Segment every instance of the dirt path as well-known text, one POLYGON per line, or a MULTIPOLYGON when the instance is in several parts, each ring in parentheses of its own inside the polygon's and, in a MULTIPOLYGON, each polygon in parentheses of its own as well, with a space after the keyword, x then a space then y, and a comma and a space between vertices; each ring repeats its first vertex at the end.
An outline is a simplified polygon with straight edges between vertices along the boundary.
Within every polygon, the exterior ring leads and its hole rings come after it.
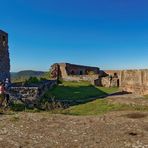
POLYGON ((22 147, 29 148, 125 148, 136 148, 134 147, 140 148, 140 146, 144 148, 148 148, 148 112, 133 112, 124 111, 120 112, 114 112, 108 113, 104 115, 98 116, 82 116, 84 117, 77 116, 55 115, 51 115, 48 113, 21 113, 14 115, 0 115, 0 147, 5 148, 24 148, 22 147))
POLYGON ((133 105, 137 105, 148 106, 148 99, 146 99, 143 97, 139 95, 129 94, 125 94, 123 95, 119 95, 111 96, 107 97, 108 101, 111 103, 116 104, 117 103, 131 105, 132 104, 133 105))

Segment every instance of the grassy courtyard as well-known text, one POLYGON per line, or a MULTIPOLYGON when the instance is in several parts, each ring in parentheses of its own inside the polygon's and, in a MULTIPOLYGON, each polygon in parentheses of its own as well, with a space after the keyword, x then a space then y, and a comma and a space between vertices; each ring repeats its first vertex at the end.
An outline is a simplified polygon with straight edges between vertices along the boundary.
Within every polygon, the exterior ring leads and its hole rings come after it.
POLYGON ((97 115, 113 111, 123 111, 127 110, 140 111, 148 111, 148 107, 147 106, 135 105, 118 104, 113 104, 109 103, 107 99, 97 99, 97 100, 89 102, 85 104, 77 105, 69 108, 63 111, 63 114, 72 115, 97 115))
POLYGON ((96 87, 92 85, 88 82, 83 82, 83 81, 81 82, 64 82, 61 84, 55 87, 51 90, 48 91, 45 95, 45 97, 55 97, 56 99, 73 100, 82 100, 82 99, 86 100, 90 98, 97 97, 98 97, 109 94, 114 93, 118 91, 118 88, 108 88, 100 87, 96 87))
POLYGON ((119 91, 119 89, 117 88, 111 88, 97 87, 92 85, 88 82, 82 82, 64 82, 61 84, 48 91, 45 95, 47 97, 55 97, 56 99, 73 100, 84 100, 83 104, 76 105, 62 111, 61 113, 69 115, 96 115, 109 112, 112 111, 132 110, 144 111, 148 111, 148 108, 144 106, 138 105, 132 106, 134 105, 118 104, 113 104, 109 103, 108 99, 100 99, 99 100, 100 96, 111 94, 119 91), (89 99, 94 97, 94 98, 98 98, 97 100, 91 101, 89 99))
MULTIPOLYGON (((84 81, 80 82, 64 82, 55 87, 47 92, 44 97, 47 98, 51 98, 55 97, 57 101, 58 99, 63 100, 68 102, 73 101, 71 102, 78 100, 78 103, 74 104, 74 106, 70 106, 70 107, 66 109, 63 109, 47 110, 51 113, 58 113, 68 115, 97 115, 113 111, 131 110, 142 111, 148 111, 148 106, 147 108, 146 103, 142 103, 142 101, 146 101, 148 97, 146 96, 141 100, 141 104, 145 104, 144 106, 137 102, 140 99, 130 100, 133 98, 126 97, 120 98, 122 96, 119 96, 119 98, 115 98, 112 95, 113 100, 117 102, 116 103, 112 103, 110 102, 111 98, 105 99, 100 99, 102 95, 103 96, 117 92, 119 92, 119 88, 112 88, 96 87, 92 85, 88 82, 82 82, 84 81), (122 101, 124 99, 126 103, 126 100, 130 101, 131 100, 131 103, 127 104, 122 101), (133 102, 138 105, 132 105, 133 102), (118 102, 119 99, 122 102, 118 102)), ((15 104, 11 107, 13 111, 23 111, 36 112, 41 111, 36 108, 27 110, 23 104, 15 104)))

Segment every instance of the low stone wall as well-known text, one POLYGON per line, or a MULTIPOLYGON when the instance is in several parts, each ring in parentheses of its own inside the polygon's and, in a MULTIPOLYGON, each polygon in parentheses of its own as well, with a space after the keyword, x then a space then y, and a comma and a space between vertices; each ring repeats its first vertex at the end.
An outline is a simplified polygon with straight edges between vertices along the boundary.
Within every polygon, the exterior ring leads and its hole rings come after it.
POLYGON ((72 76, 72 74, 70 77, 70 75, 62 79, 65 81, 78 81, 76 82, 83 81, 88 81, 92 84, 95 85, 95 82, 96 84, 99 78, 99 75, 97 74, 95 75, 81 75, 75 76, 77 75, 72 76))
POLYGON ((15 97, 18 98, 24 99, 35 100, 43 96, 46 91, 51 88, 55 85, 57 85, 57 81, 55 80, 50 80, 48 81, 44 81, 41 83, 37 84, 33 84, 29 86, 20 86, 17 84, 13 84, 11 88, 10 89, 10 94, 15 97))
POLYGON ((125 70, 121 71, 120 84, 121 82, 121 89, 124 91, 131 92, 137 94, 145 95, 148 94, 148 69, 144 69, 146 70, 125 70))

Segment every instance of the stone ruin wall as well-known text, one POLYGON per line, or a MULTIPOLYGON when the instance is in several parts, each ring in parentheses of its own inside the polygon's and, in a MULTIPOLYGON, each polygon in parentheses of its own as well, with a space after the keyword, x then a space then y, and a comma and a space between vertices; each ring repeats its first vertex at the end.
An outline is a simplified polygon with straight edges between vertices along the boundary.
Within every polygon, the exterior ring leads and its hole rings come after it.
POLYGON ((95 84, 96 82, 99 78, 99 76, 97 75, 83 75, 81 76, 68 76, 62 79, 65 81, 78 81, 76 82, 83 81, 88 81, 93 85, 97 85, 95 84))
MULTIPOLYGON (((139 94, 143 95, 148 94, 148 71, 147 69, 143 70, 110 70, 100 71, 102 70, 98 71, 101 72, 106 73, 101 75, 100 74, 100 73, 92 75, 86 75, 85 72, 87 68, 91 68, 86 66, 73 65, 75 64, 62 63, 64 64, 60 64, 59 67, 61 74, 62 79, 63 79, 66 81, 87 81, 91 82, 91 84, 99 86, 110 87, 120 87, 121 90, 137 94, 139 94), (84 71, 84 74, 79 76, 77 72, 75 75, 71 75, 70 72, 71 70, 80 71, 80 70, 84 71), (115 72, 117 75, 117 77, 114 77, 115 72), (108 74, 108 76, 106 75, 105 77, 105 74, 108 74), (110 76, 113 76, 111 79, 110 76)), ((96 69, 92 67, 93 69, 90 70, 96 70, 96 69)), ((98 67, 97 71, 99 69, 98 67)))
POLYGON ((84 66, 82 65, 78 65, 67 63, 60 63, 59 65, 58 63, 61 73, 61 77, 63 78, 67 78, 69 76, 75 76, 88 75, 89 72, 93 72, 94 76, 95 75, 99 74, 99 68, 95 67, 84 66))
POLYGON ((148 94, 148 69, 144 69, 146 70, 125 70, 121 71, 121 79, 120 77, 121 86, 120 86, 123 91, 131 92, 137 94, 145 95, 148 94))
POLYGON ((101 80, 100 86, 107 87, 119 87, 120 85, 120 79, 118 78, 112 78, 112 79, 109 77, 102 77, 101 80))
POLYGON ((95 67, 86 66, 80 65, 78 65, 66 63, 66 70, 68 75, 72 75, 72 73, 71 73, 73 70, 74 74, 73 75, 87 75, 90 73, 88 72, 93 72, 94 76, 95 74, 99 74, 99 68, 95 67))
POLYGON ((98 83, 99 75, 99 68, 95 67, 92 67, 80 65, 71 64, 67 63, 62 63, 64 64, 59 64, 61 73, 61 76, 64 81, 78 81, 76 82, 83 81, 89 81, 92 85, 96 85, 94 84, 98 83), (88 74, 89 72, 93 72, 93 74, 88 74))
POLYGON ((65 81, 88 81, 92 83, 93 85, 97 82, 96 81, 99 77, 99 68, 95 67, 84 66, 82 65, 78 65, 67 63, 56 63, 51 66, 52 70, 51 71, 53 72, 51 72, 53 76, 51 77, 54 78, 61 78, 65 81), (93 72, 92 74, 88 74, 88 72, 93 72))
POLYGON ((7 78, 11 79, 10 78, 10 65, 9 52, 8 47, 9 49, 8 44, 8 34, 3 31, 0 30, 0 81, 3 81, 7 78))
POLYGON ((64 62, 63 64, 59 64, 59 66, 60 74, 62 78, 66 78, 68 75, 66 69, 66 64, 64 62))
POLYGON ((101 86, 106 87, 120 87, 121 82, 120 81, 121 71, 119 70, 106 70, 104 71, 107 75, 108 73, 108 76, 104 77, 101 78, 101 86))
POLYGON ((32 101, 35 100, 40 99, 40 97, 42 97, 45 93, 46 91, 50 89, 54 86, 57 85, 57 81, 55 80, 48 80, 46 81, 45 81, 39 84, 35 84, 27 86, 23 86, 22 84, 22 86, 19 84, 20 85, 16 84, 12 84, 12 87, 10 89, 10 95, 16 98, 20 99, 20 97, 25 100, 25 99, 28 100, 32 101))
POLYGON ((120 79, 114 78, 111 80, 106 76, 110 75, 114 76, 114 73, 117 73, 118 76, 119 72, 120 71, 110 71, 112 70, 107 71, 103 71, 96 67, 92 67, 88 66, 78 65, 67 63, 56 63, 51 66, 52 69, 51 72, 53 76, 53 78, 61 78, 65 81, 88 81, 93 85, 99 86, 110 87, 119 86, 118 84, 118 80, 120 79))
MULTIPOLYGON (((111 70, 105 71, 107 74, 112 75, 115 73, 117 73, 119 81, 119 84, 120 90, 133 93, 135 94, 144 95, 148 94, 148 69, 145 69, 141 70, 123 70, 119 71, 121 70, 114 71, 116 70, 111 70)), ((118 82, 116 78, 113 78, 111 83, 110 80, 108 77, 103 77, 105 78, 102 78, 101 82, 103 85, 103 86, 107 87, 116 86, 117 82, 118 82)))

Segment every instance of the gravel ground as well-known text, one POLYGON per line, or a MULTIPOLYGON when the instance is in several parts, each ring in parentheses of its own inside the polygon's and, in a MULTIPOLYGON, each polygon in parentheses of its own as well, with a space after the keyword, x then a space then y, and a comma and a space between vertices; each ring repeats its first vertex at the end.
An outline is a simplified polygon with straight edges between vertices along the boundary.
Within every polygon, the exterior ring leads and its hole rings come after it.
POLYGON ((30 113, 24 112, 13 115, 0 115, 0 148, 45 148, 125 148, 148 148, 148 112, 121 111, 119 112, 111 112, 104 115, 94 116, 78 116, 56 115, 52 115, 46 112, 38 113, 30 113))

